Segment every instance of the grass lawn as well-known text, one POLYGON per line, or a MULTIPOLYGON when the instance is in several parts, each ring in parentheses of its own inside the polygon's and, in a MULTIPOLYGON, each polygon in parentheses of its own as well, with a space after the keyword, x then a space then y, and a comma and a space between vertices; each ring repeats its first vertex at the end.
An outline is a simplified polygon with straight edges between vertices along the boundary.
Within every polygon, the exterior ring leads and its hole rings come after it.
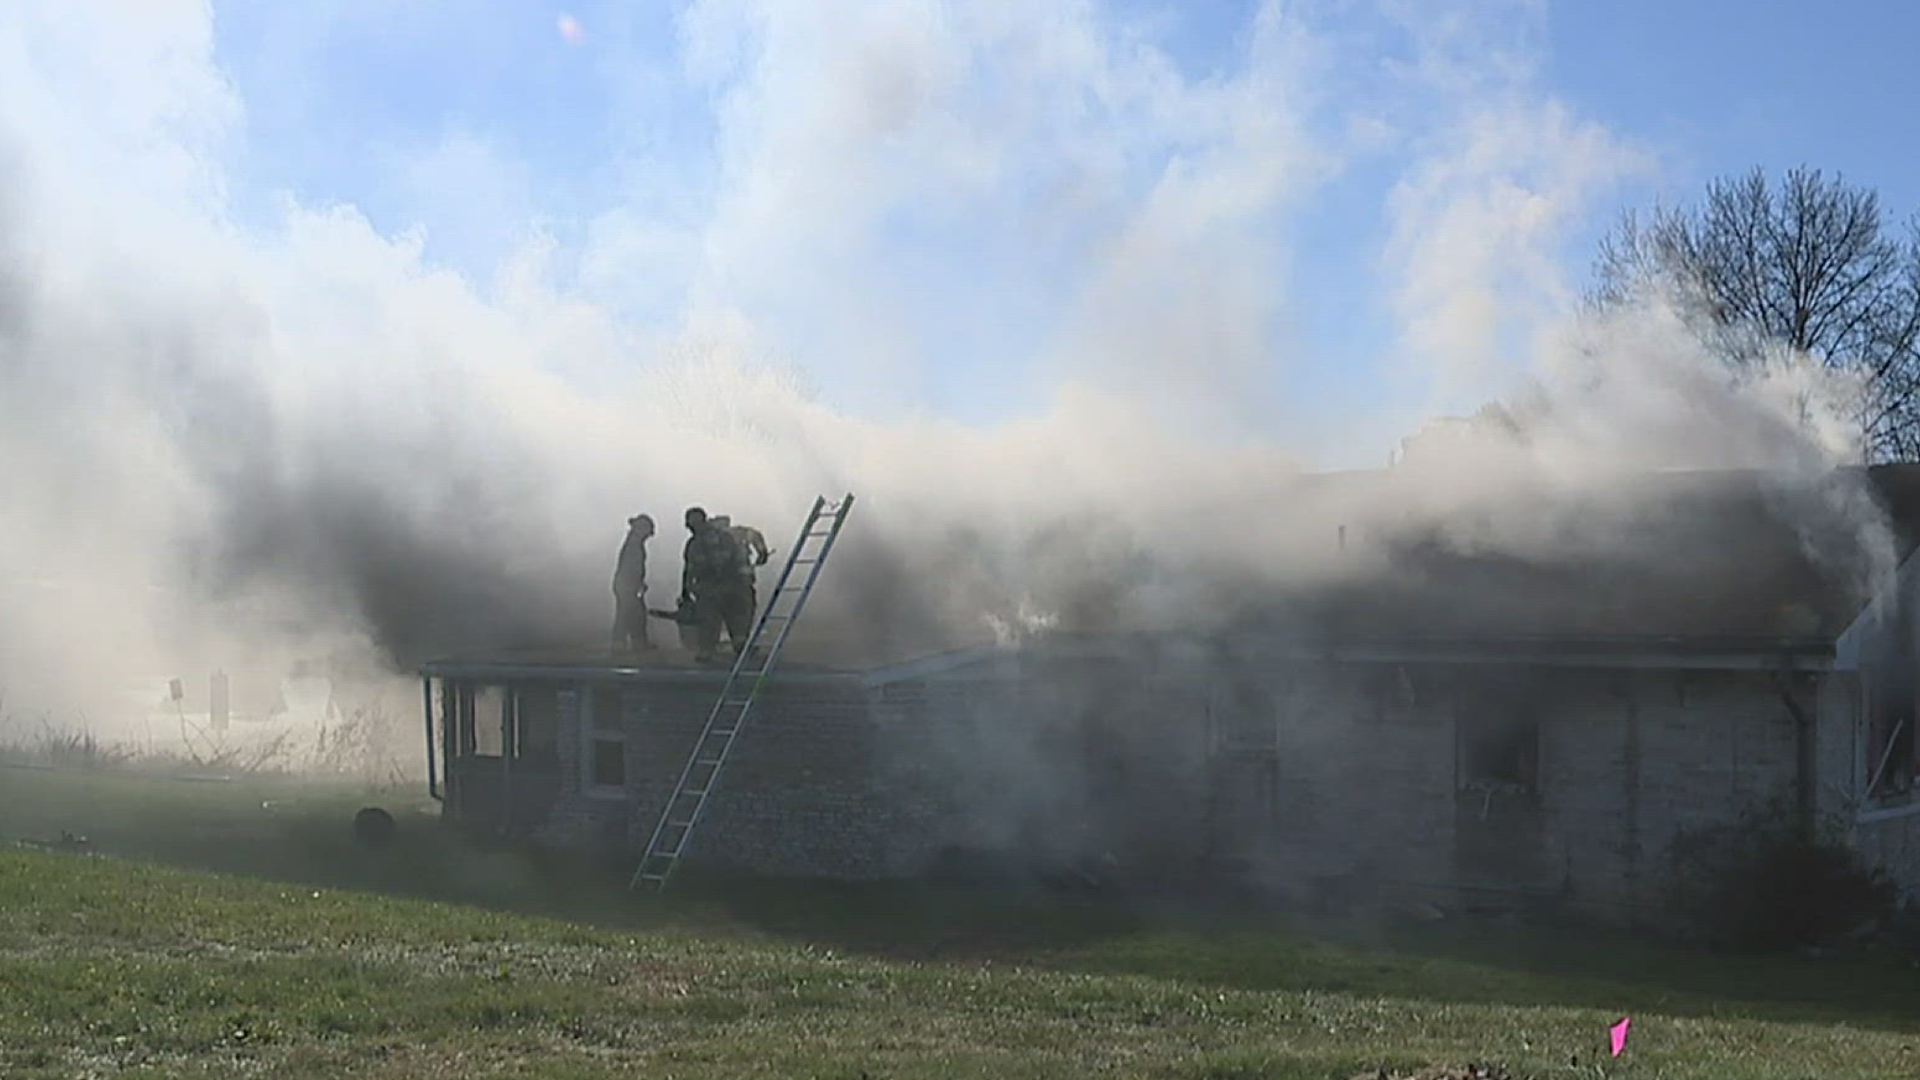
POLYGON ((1465 926, 1307 928, 1195 909, 1144 911, 1053 898, 963 895, 905 888, 696 882, 664 900, 635 897, 599 869, 461 843, 401 807, 402 837, 388 850, 361 851, 345 835, 353 791, 208 784, 0 771, 0 836, 88 835, 101 857, 0 850, 0 1076, 525 1077, 949 1076, 1348 1077, 1364 1071, 1489 1061, 1532 1077, 1920 1077, 1920 972, 1891 958, 1741 960, 1674 953, 1625 938, 1465 926), (1606 1057, 1606 1026, 1627 1013, 1635 1020, 1627 1055, 1606 1057))

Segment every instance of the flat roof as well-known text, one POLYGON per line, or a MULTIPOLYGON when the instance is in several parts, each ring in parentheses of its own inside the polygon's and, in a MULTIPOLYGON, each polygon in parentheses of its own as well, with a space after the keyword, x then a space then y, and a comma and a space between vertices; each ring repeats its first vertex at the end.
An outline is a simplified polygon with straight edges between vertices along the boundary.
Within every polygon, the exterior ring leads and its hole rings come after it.
MULTIPOLYGON (((718 664, 697 664, 689 651, 676 645, 640 652, 612 649, 604 645, 503 650, 438 659, 419 666, 418 672, 425 677, 489 681, 569 680, 717 684, 725 680, 732 666, 732 654, 723 648, 718 664)), ((780 683, 837 682, 884 683, 949 670, 996 653, 996 646, 975 644, 952 649, 935 649, 898 655, 872 664, 826 658, 859 655, 816 642, 794 642, 786 644, 769 680, 780 683)))
MULTIPOLYGON (((1825 638, 1754 636, 1708 638, 1653 635, 1585 636, 1417 636, 1319 638, 1253 630, 1230 635, 1199 635, 1188 633, 1070 634, 1043 636, 1021 646, 982 645, 928 653, 902 662, 867 667, 827 664, 785 650, 769 681, 791 685, 813 683, 877 685, 959 672, 997 657, 1131 660, 1141 651, 1177 647, 1224 648, 1240 658, 1292 662, 1491 664, 1632 668, 1693 668, 1826 670, 1835 664, 1834 642, 1825 638)), ((638 654, 585 647, 506 651, 438 660, 420 667, 422 676, 490 682, 529 681, 579 681, 717 685, 727 677, 731 662, 697 666, 687 651, 669 646, 638 654)))
MULTIPOLYGON (((428 677, 554 680, 577 679, 651 681, 712 681, 724 679, 732 667, 732 653, 723 650, 718 663, 696 664, 691 653, 681 648, 665 646, 646 651, 614 650, 604 645, 497 651, 436 660, 421 666, 420 673, 428 677)), ((771 678, 783 680, 841 678, 862 674, 860 670, 808 660, 790 648, 784 650, 771 678)))

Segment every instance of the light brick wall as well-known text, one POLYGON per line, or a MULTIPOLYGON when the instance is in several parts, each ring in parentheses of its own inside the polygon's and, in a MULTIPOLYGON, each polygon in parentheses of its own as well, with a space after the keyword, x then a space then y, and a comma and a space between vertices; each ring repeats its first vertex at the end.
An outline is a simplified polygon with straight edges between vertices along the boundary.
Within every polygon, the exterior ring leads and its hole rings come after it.
MULTIPOLYGON (((876 720, 857 687, 781 687, 776 684, 762 693, 732 753, 687 854, 690 863, 769 874, 875 877, 907 872, 916 851, 906 819, 915 799, 892 788, 873 760, 876 720)), ((618 794, 587 785, 588 699, 576 690, 562 691, 559 707, 561 791, 536 840, 635 857, 644 848, 711 708, 718 686, 696 685, 594 686, 587 693, 619 693, 626 735, 627 790, 618 794)))
MULTIPOLYGON (((1370 863, 1385 877, 1442 884, 1455 874, 1455 722, 1460 699, 1444 676, 1395 681, 1386 669, 1320 667, 1265 671, 1251 715, 1215 698, 1208 683, 1171 671, 1084 664, 1016 677, 932 679, 866 691, 853 684, 773 684, 756 706, 689 852, 693 862, 760 873, 863 878, 915 873, 949 846, 1026 851, 1068 859, 1108 851, 1177 869, 1217 840, 1253 859, 1269 883, 1288 887, 1370 863), (1219 818, 1218 738, 1268 743, 1274 786, 1266 806, 1233 805, 1231 821, 1219 818)), ((1793 794, 1796 760, 1794 725, 1767 673, 1568 672, 1537 702, 1541 831, 1537 863, 1552 882, 1569 879, 1578 908, 1614 919, 1655 918, 1664 896, 1667 846, 1681 829, 1730 823, 1747 806, 1793 794)), ((559 695, 561 791, 536 838, 633 855, 644 845, 719 687, 636 686, 625 693, 628 793, 611 799, 584 786, 585 702, 571 689, 559 695)), ((1859 764, 1854 697, 1843 679, 1818 688, 1821 810, 1837 810, 1859 764)), ((1911 873, 1920 857, 1920 815, 1857 829, 1862 849, 1911 873)))
POLYGON ((1570 866, 1577 907, 1626 921, 1660 918, 1670 897, 1673 842, 1683 831, 1731 825, 1745 812, 1777 800, 1790 809, 1796 790, 1797 750, 1795 723, 1768 674, 1761 672, 1640 672, 1619 676, 1614 698, 1565 703, 1549 718, 1542 738, 1551 732, 1552 750, 1543 747, 1543 769, 1549 760, 1557 773, 1547 788, 1556 806, 1551 830, 1570 866))
MULTIPOLYGON (((1538 773, 1540 828, 1537 857, 1542 887, 1568 882, 1574 908, 1611 919, 1656 918, 1666 898, 1668 845, 1681 829, 1732 823, 1743 809, 1774 796, 1792 798, 1796 764, 1793 722, 1765 673, 1609 673, 1570 671, 1555 676, 1552 693, 1531 706, 1540 723, 1538 773)), ((1260 847, 1270 879, 1284 886, 1371 865, 1382 878, 1416 886, 1454 881, 1456 715, 1460 700, 1445 690, 1414 687, 1413 694, 1379 693, 1380 672, 1326 671, 1276 696, 1280 781, 1269 839, 1260 847)))
POLYGON ((1346 873, 1370 866, 1376 874, 1401 878, 1436 880, 1444 877, 1452 843, 1453 734, 1450 703, 1434 694, 1379 687, 1378 672, 1292 671, 1270 683, 1278 762, 1274 809, 1257 862, 1262 880, 1289 893, 1315 878, 1346 873))

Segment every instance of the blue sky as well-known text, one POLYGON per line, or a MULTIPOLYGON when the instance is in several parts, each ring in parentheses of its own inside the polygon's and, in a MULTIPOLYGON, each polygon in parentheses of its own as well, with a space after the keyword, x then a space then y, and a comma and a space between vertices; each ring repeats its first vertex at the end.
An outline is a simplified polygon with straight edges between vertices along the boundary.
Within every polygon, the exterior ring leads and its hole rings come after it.
MULTIPOLYGON (((1313 45, 1254 56, 1257 3, 1060 5, 1101 32, 1116 68, 1143 47, 1164 56, 1192 92, 1274 74, 1272 114, 1291 117, 1281 170, 1226 129, 1187 141, 1177 114, 1149 137, 1105 139, 1159 107, 1156 89, 1073 112, 1072 69, 1046 70, 1035 84, 1002 78, 994 66, 1030 40, 1071 40, 1064 31, 1023 27, 970 50, 960 84, 982 99, 1044 87, 1059 118, 1004 141, 979 131, 1020 110, 1019 100, 952 106, 845 175, 833 171, 835 129, 806 127, 837 107, 833 81, 872 69, 809 71, 836 56, 833 38, 889 16, 818 6, 707 3, 700 18, 763 46, 714 78, 692 70, 684 5, 458 0, 426 5, 347 0, 326 6, 215 3, 216 58, 242 100, 245 118, 225 150, 230 194, 243 214, 266 221, 279 196, 356 206, 383 232, 423 229, 428 257, 484 283, 537 227, 559 244, 553 273, 643 326, 667 330, 705 303, 737 307, 835 403, 856 411, 922 410, 985 423, 1039 408, 1065 353, 1160 332, 1138 318, 1105 337, 1073 328, 1113 307, 1204 305, 1273 288, 1258 344, 1179 338, 1206 317, 1168 331, 1171 352, 1250 351, 1225 381, 1252 428, 1287 432, 1312 454, 1367 457, 1409 416, 1470 403, 1500 382, 1426 357, 1457 348, 1473 302, 1447 281, 1452 245, 1477 239, 1530 193, 1549 221, 1459 258, 1460 274, 1485 279, 1499 323, 1496 374, 1524 363, 1525 333, 1555 301, 1537 289, 1550 266, 1563 289, 1582 285, 1596 234, 1625 205, 1690 196, 1712 175, 1807 162, 1877 187, 1896 214, 1920 208, 1920 170, 1908 133, 1920 78, 1906 53, 1920 29, 1920 7, 1894 4, 1551 2, 1492 0, 1454 6, 1330 1, 1291 6, 1313 45), (1263 192, 1261 208, 1193 226, 1204 238, 1254 237, 1230 276, 1183 285, 1179 260, 1214 273, 1183 237, 1102 293, 1106 262, 1176 160, 1207 161, 1263 192), (979 139, 1000 165, 976 188, 965 156, 918 172, 956 139, 979 139), (809 189, 769 190, 767 176, 792 167, 844 203, 813 221, 809 189), (563 12, 578 18, 584 38, 570 45, 555 28, 563 12), (1084 201, 1056 213, 1059 184, 1084 201), (1361 413, 1378 427, 1349 444, 1361 413), (1062 140, 1086 155, 1052 157, 1062 140)), ((1123 376, 1134 390, 1184 378, 1183 362, 1157 360, 1123 376)))

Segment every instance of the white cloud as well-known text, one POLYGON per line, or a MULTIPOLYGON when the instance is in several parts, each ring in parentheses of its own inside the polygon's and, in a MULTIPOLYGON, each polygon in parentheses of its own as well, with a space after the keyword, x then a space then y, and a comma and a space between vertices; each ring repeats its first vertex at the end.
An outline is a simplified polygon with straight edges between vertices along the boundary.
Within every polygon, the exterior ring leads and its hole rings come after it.
POLYGON ((1600 195, 1651 165, 1645 153, 1597 123, 1579 118, 1537 85, 1528 42, 1537 26, 1538 4, 1495 4, 1512 18, 1471 22, 1456 12, 1446 16, 1406 15, 1417 44, 1417 59, 1405 72, 1413 89, 1437 95, 1430 122, 1433 130, 1391 191, 1387 207, 1391 230, 1383 257, 1401 327, 1405 357, 1418 370, 1434 374, 1440 407, 1483 399, 1510 378, 1517 359, 1514 338, 1530 349, 1534 336, 1573 310, 1573 289, 1566 280, 1564 243, 1600 195))

